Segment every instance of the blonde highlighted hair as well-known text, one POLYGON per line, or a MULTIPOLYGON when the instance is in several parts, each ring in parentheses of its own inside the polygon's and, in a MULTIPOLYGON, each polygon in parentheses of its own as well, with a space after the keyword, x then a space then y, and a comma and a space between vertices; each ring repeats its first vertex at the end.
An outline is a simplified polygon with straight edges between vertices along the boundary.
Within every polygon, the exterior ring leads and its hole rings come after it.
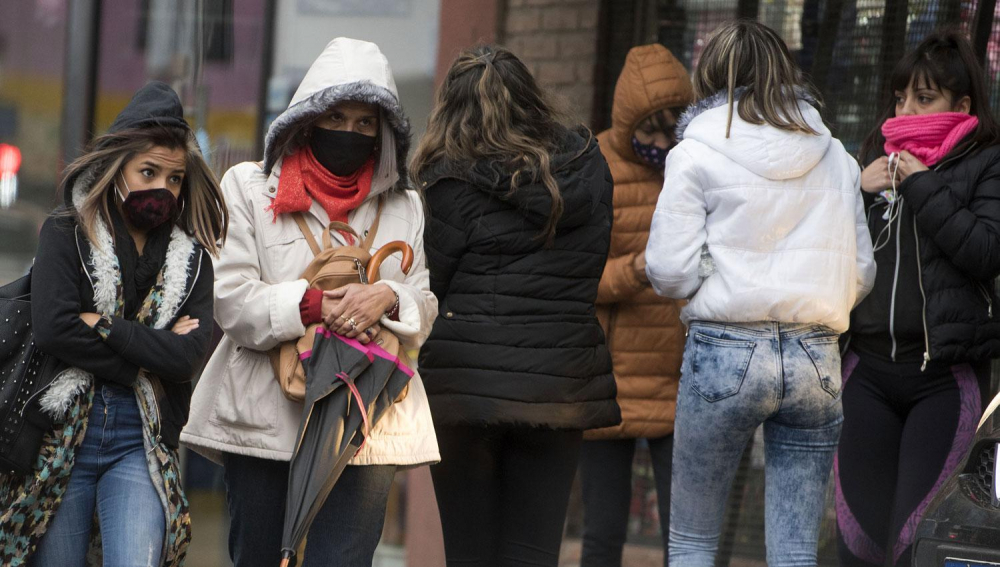
POLYGON ((186 169, 179 198, 180 215, 176 222, 188 235, 196 239, 208 252, 217 257, 226 236, 229 218, 223 194, 216 176, 204 160, 193 133, 183 128, 156 126, 147 128, 125 130, 95 138, 88 152, 69 165, 66 170, 62 189, 64 194, 72 194, 74 182, 85 176, 92 176, 85 198, 73 211, 84 233, 93 245, 99 245, 95 233, 96 219, 100 217, 109 231, 114 231, 109 208, 109 202, 116 202, 121 199, 115 192, 115 179, 129 161, 137 155, 156 147, 185 150, 186 169))
POLYGON ((442 161, 469 165, 484 160, 500 164, 505 170, 513 172, 509 193, 514 194, 522 184, 541 181, 551 195, 550 215, 540 235, 548 244, 552 242, 564 205, 558 186, 552 174, 551 154, 556 150, 561 114, 538 85, 525 65, 507 49, 495 46, 477 46, 461 53, 451 66, 437 94, 436 101, 429 118, 426 132, 417 148, 410 167, 411 177, 419 187, 422 175, 434 165, 442 161))
POLYGON ((800 93, 805 92, 814 100, 819 100, 814 90, 795 63, 784 41, 770 28, 754 21, 741 20, 725 24, 715 32, 703 51, 693 80, 696 99, 701 100, 723 91, 727 92, 728 110, 726 137, 730 135, 734 104, 738 96, 738 117, 749 123, 759 125, 765 123, 782 130, 819 135, 817 131, 806 121, 799 107, 800 93))

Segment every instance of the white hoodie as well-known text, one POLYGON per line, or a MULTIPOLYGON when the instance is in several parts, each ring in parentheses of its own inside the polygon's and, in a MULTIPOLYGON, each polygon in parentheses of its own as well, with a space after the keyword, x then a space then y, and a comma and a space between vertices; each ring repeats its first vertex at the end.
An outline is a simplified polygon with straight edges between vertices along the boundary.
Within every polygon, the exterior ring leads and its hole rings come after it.
POLYGON ((756 125, 743 121, 734 107, 730 138, 725 137, 728 110, 723 97, 703 101, 704 111, 694 115, 683 134, 684 138, 668 155, 663 188, 655 211, 646 252, 648 278, 659 295, 692 299, 681 313, 685 324, 695 320, 736 323, 769 321, 826 325, 840 334, 848 329, 850 312, 871 290, 876 275, 871 241, 865 220, 858 165, 822 122, 819 112, 803 99, 798 103, 804 118, 821 135, 787 132, 766 124, 756 125), (706 245, 715 269, 699 273, 703 249, 706 245))

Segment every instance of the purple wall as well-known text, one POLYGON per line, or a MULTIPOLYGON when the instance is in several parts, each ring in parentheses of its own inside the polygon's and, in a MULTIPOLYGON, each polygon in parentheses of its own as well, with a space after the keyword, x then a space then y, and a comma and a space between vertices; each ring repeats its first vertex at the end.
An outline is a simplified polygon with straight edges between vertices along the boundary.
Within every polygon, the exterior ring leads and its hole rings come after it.
MULTIPOLYGON (((224 63, 208 62, 204 65, 201 83, 209 88, 209 108, 256 106, 260 80, 264 29, 264 0, 234 0, 234 43, 232 60, 224 63)), ((103 0, 102 7, 98 88, 102 95, 128 96, 148 80, 145 53, 139 50, 140 3, 136 0, 103 0)))
POLYGON ((63 73, 63 65, 65 42, 67 0, 3 0, 0 6, 0 73, 11 72, 61 78, 63 73))

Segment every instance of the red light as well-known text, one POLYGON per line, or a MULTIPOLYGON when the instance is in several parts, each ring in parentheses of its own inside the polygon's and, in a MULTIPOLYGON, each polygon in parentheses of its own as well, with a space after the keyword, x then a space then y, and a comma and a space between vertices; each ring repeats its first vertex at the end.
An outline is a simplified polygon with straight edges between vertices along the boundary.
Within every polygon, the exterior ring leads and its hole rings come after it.
POLYGON ((16 146, 0 143, 0 177, 5 177, 11 175, 15 175, 18 171, 20 167, 22 158, 20 150, 16 146))

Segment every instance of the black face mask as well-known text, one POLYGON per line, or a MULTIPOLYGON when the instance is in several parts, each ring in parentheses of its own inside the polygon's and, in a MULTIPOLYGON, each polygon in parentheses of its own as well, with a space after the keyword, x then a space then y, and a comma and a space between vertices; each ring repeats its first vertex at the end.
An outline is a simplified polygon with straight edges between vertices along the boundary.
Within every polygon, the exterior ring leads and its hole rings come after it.
POLYGON ((327 170, 335 175, 343 177, 354 173, 363 166, 372 154, 375 146, 376 137, 353 132, 330 130, 318 127, 314 127, 311 132, 309 142, 313 153, 316 158, 327 170))

